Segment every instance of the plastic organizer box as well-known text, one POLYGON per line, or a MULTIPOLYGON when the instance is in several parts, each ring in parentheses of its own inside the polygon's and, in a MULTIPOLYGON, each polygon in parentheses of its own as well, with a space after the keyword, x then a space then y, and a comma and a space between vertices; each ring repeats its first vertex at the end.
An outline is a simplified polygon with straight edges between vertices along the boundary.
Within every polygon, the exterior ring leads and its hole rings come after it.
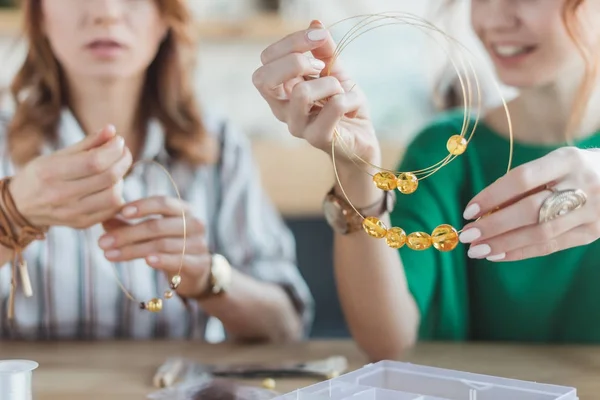
POLYGON ((384 361, 372 364, 330 380, 306 387, 276 398, 273 400, 578 400, 575 388, 530 382, 484 375, 391 361, 384 361))

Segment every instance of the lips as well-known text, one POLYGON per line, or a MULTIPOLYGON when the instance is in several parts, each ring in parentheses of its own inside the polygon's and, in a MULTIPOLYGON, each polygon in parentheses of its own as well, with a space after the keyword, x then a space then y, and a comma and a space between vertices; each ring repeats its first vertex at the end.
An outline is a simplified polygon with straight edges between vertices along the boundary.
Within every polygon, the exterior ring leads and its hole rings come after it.
POLYGON ((110 48, 122 48, 123 46, 119 42, 109 39, 99 39, 91 42, 85 47, 87 47, 91 49, 110 48))
POLYGON ((503 58, 515 57, 531 53, 535 50, 536 46, 526 45, 492 45, 491 47, 496 56, 503 58))

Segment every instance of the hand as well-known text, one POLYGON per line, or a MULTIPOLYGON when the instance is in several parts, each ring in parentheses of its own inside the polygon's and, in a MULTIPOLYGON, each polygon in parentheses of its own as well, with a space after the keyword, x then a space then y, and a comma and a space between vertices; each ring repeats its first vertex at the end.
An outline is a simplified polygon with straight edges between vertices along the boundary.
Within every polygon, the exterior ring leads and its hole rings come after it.
POLYGON ((474 219, 484 215, 479 221, 471 223, 464 227, 461 237, 462 242, 471 244, 468 255, 473 258, 487 258, 491 261, 512 261, 542 256, 573 247, 589 244, 600 237, 600 152, 569 147, 565 147, 554 151, 543 157, 515 168, 473 198, 465 211, 464 219, 474 219), (543 203, 553 192, 545 187, 560 191, 580 189, 586 194, 587 200, 583 206, 546 222, 538 223, 539 213, 543 203), (484 214, 501 208, 489 215, 484 214))
POLYGON ((124 203, 122 197, 122 180, 132 164, 132 156, 129 150, 125 147, 123 138, 115 135, 114 127, 107 127, 97 134, 89 135, 80 142, 49 155, 36 158, 14 176, 10 185, 10 191, 21 214, 36 226, 65 226, 81 229, 86 228, 114 216, 124 203))
POLYGON ((183 231, 182 208, 185 212, 187 236, 185 247, 186 251, 181 272, 182 283, 176 291, 183 297, 194 298, 202 294, 206 289, 210 269, 211 259, 204 237, 205 232, 204 225, 197 219, 192 216, 189 205, 176 199, 167 197, 152 197, 127 204, 121 211, 122 219, 112 219, 104 223, 106 234, 99 239, 99 245, 105 252, 105 256, 110 262, 128 261, 136 259, 145 259, 149 266, 158 270, 164 271, 170 278, 178 273, 181 264, 183 245, 183 231), (130 219, 153 217, 134 224, 130 219))
MULTIPOLYGON (((319 22, 314 21, 308 30, 293 33, 265 49, 261 56, 262 66, 253 73, 253 83, 268 103, 276 117, 287 125, 292 135, 306 140, 314 147, 330 153, 334 130, 336 126, 348 149, 369 162, 379 163, 381 158, 378 143, 367 111, 364 97, 360 90, 345 72, 339 61, 331 64, 335 49, 335 44, 331 36, 319 22), (302 54, 310 51, 314 59, 302 54), (323 107, 316 103, 320 101, 326 101, 323 107), (322 75, 315 79, 305 77, 322 75)), ((336 147, 336 158, 342 162, 349 161, 341 148, 336 147)), ((345 163, 355 169, 353 163, 345 163)))

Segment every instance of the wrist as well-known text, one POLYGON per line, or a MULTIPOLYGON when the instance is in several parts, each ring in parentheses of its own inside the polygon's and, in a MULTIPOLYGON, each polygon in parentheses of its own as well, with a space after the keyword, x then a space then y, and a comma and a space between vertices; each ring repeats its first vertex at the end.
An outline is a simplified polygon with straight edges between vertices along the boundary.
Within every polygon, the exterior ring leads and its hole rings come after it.
POLYGON ((35 212, 36 206, 30 205, 26 197, 21 190, 20 179, 15 175, 8 183, 8 193, 12 198, 16 209, 23 218, 33 227, 38 228, 43 226, 44 224, 36 218, 35 212))

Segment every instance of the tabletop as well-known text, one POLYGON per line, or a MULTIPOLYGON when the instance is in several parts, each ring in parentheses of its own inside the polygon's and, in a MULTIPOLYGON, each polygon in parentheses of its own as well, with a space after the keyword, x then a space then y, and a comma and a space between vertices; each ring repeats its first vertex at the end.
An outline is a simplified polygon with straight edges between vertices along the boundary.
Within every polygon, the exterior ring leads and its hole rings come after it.
MULTIPOLYGON (((349 371, 359 368, 368 362, 352 341, 317 341, 280 345, 259 345, 205 344, 193 342, 80 342, 0 343, 0 359, 28 359, 36 361, 41 365, 33 374, 34 400, 66 400, 77 399, 98 400, 143 399, 157 388, 152 387, 152 378, 156 370, 168 357, 183 356, 208 364, 267 363, 286 361, 306 361, 325 358, 335 355, 345 356, 349 363, 349 371)), ((421 343, 400 361, 511 378, 576 387, 581 399, 600 398, 600 347, 580 346, 546 346, 538 345, 421 343)), ((319 382, 314 379, 297 379, 277 380, 276 390, 283 393, 319 382)), ((254 385, 260 382, 248 382, 254 385)))

